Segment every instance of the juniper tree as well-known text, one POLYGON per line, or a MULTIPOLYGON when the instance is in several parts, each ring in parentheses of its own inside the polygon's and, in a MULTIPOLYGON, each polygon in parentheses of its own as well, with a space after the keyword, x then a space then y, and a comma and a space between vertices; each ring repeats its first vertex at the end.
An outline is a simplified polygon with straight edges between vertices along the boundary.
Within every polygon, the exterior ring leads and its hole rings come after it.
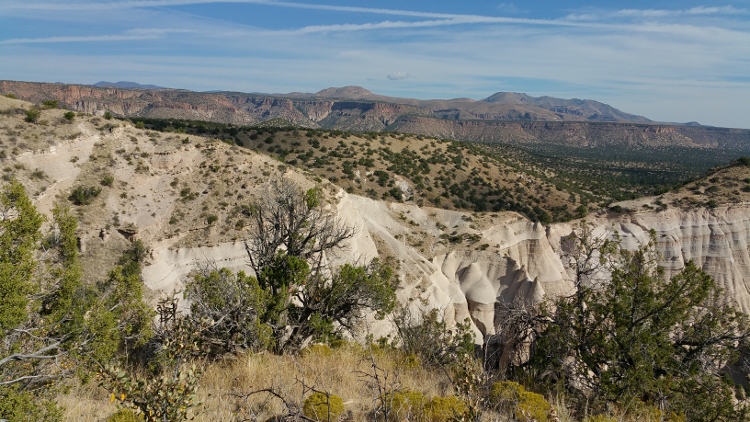
POLYGON ((283 178, 270 182, 261 200, 247 207, 246 211, 251 220, 249 236, 245 243, 249 263, 255 274, 252 278, 241 274, 235 275, 222 270, 204 272, 189 282, 187 293, 193 304, 193 318, 207 317, 222 324, 208 341, 215 343, 223 341, 230 345, 228 351, 237 346, 249 346, 246 334, 233 318, 240 318, 248 323, 244 328, 257 327, 256 333, 260 334, 270 330, 274 350, 278 353, 295 350, 311 339, 329 340, 345 330, 352 330, 370 310, 382 317, 395 307, 395 283, 391 269, 376 259, 364 266, 346 264, 336 269, 328 265, 331 254, 344 246, 344 242, 356 234, 356 229, 322 207, 322 191, 316 188, 304 191, 290 180, 283 178), (227 285, 226 289, 218 290, 207 284, 206 280, 214 280, 227 285), (252 307, 239 312, 237 306, 241 304, 252 307), (231 340, 234 335, 238 340, 231 340))
POLYGON ((571 238, 568 250, 578 255, 574 267, 576 276, 574 293, 554 300, 552 306, 545 308, 546 325, 535 341, 527 369, 538 381, 565 389, 575 397, 587 397, 585 403, 598 407, 612 402, 624 407, 643 404, 657 407, 667 413, 683 414, 690 420, 739 420, 747 417, 746 408, 734 404, 734 386, 722 376, 728 364, 737 359, 740 348, 750 337, 748 318, 726 301, 713 279, 690 261, 682 271, 668 279, 658 264, 658 255, 655 251, 655 235, 652 231, 650 242, 634 251, 622 249, 617 239, 594 238, 584 229, 584 236, 571 238), (587 278, 602 272, 610 274, 606 281, 587 278))

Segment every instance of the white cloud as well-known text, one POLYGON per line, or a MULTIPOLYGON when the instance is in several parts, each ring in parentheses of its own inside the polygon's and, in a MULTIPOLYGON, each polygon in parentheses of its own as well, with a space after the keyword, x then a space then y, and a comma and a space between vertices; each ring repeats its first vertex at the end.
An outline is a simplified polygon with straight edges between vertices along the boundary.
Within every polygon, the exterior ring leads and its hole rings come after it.
POLYGON ((170 29, 158 29, 141 28, 128 31, 124 34, 112 35, 76 36, 63 36, 30 38, 13 38, 4 40, 0 40, 0 45, 25 44, 67 43, 90 42, 111 42, 130 41, 159 39, 170 33, 180 33, 193 32, 188 30, 170 29))
POLYGON ((524 13, 527 11, 521 10, 513 3, 500 3, 497 7, 497 9, 505 13, 509 13, 513 14, 518 13, 524 13))
POLYGON ((699 7, 691 8, 684 13, 694 15, 713 14, 747 14, 749 10, 736 8, 732 6, 712 7, 707 7, 701 6, 699 7))
POLYGON ((742 10, 731 6, 670 10, 648 9, 604 10, 596 8, 581 9, 561 19, 531 19, 256 0, 237 0, 233 2, 264 4, 268 6, 316 10, 322 12, 294 14, 316 16, 328 11, 324 25, 315 19, 285 21, 285 31, 260 18, 202 16, 164 6, 213 3, 213 0, 177 0, 38 3, 32 0, 9 0, 0 9, 0 17, 14 12, 32 25, 2 32, 0 51, 3 78, 91 83, 100 80, 137 80, 153 84, 200 90, 217 89, 270 92, 313 92, 329 86, 362 85, 380 94, 421 98, 484 97, 502 89, 534 94, 597 99, 629 112, 660 120, 681 121, 698 120, 703 123, 727 126, 747 126, 746 112, 750 89, 746 69, 750 54, 750 28, 742 10), (117 46, 117 53, 103 58, 102 49, 67 46, 62 43, 111 42, 130 41, 117 46), (168 35, 186 27, 193 31, 185 36, 168 35), (49 5, 57 7, 49 10, 35 8, 49 5), (17 9, 8 13, 7 3, 17 9), (411 77, 407 83, 392 82, 411 77))
POLYGON ((740 9, 732 6, 710 7, 701 6, 685 10, 679 9, 625 9, 615 12, 614 16, 641 17, 649 18, 670 17, 685 15, 727 15, 746 14, 749 12, 745 9, 740 9))
POLYGON ((396 81, 399 80, 405 79, 410 77, 411 76, 407 73, 402 71, 396 71, 388 74, 387 77, 388 79, 396 81))

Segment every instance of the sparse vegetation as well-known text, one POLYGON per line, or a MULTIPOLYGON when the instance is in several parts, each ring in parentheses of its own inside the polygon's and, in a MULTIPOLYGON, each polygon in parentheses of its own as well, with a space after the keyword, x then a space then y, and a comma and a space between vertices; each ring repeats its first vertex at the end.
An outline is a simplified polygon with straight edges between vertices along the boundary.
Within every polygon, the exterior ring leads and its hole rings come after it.
POLYGON ((54 109, 58 108, 58 102, 59 101, 50 99, 51 100, 46 100, 42 102, 42 107, 46 109, 54 109))
POLYGON ((25 121, 31 123, 37 123, 41 115, 41 110, 37 107, 30 107, 26 112, 26 114, 25 121))
POLYGON ((70 194, 69 198, 72 203, 76 205, 86 205, 90 204, 92 200, 98 196, 101 192, 101 188, 90 186, 78 186, 70 194))
POLYGON ((344 411, 344 406, 342 398, 336 395, 319 392, 315 392, 304 401, 303 412, 306 417, 316 421, 332 422, 337 421, 344 411))
POLYGON ((102 186, 111 187, 114 183, 114 176, 110 175, 105 175, 100 182, 100 183, 102 186))
MULTIPOLYGON (((462 216, 432 209, 420 215, 404 204, 389 204, 403 230, 393 237, 424 252, 462 250, 475 255, 502 255, 502 247, 482 235, 487 226, 510 216, 490 211, 514 210, 543 223, 602 214, 606 203, 624 219, 645 212, 671 211, 688 200, 668 193, 635 206, 610 204, 612 200, 655 189, 648 169, 639 183, 630 163, 606 169, 585 160, 570 175, 471 145, 403 134, 351 134, 340 131, 292 128, 284 124, 253 127, 169 120, 163 129, 176 134, 142 133, 121 125, 125 143, 113 144, 119 134, 102 136, 92 152, 73 151, 81 175, 68 199, 77 206, 94 203, 103 186, 109 203, 135 203, 144 210, 74 208, 81 221, 94 221, 102 232, 77 231, 70 212, 57 209, 51 231, 41 235, 29 208, 16 201, 8 216, 22 209, 22 218, 0 219, 0 242, 11 232, 0 253, 0 315, 5 342, 0 357, 0 383, 13 382, 0 388, 0 418, 27 420, 73 420, 85 413, 64 415, 63 404, 87 400, 98 420, 260 420, 281 419, 413 421, 487 420, 550 421, 557 410, 561 421, 742 420, 746 415, 744 392, 721 372, 746 345, 747 320, 717 298, 721 294, 714 283, 691 264, 669 279, 653 266, 649 249, 627 252, 614 243, 596 244, 613 284, 595 287, 577 282, 573 294, 541 307, 528 303, 494 305, 506 326, 494 328, 502 350, 485 349, 478 359, 471 325, 447 323, 457 316, 436 310, 416 311, 428 304, 423 283, 412 285, 414 298, 394 313, 397 261, 357 262, 328 268, 328 256, 352 231, 326 210, 337 188, 322 180, 334 181, 348 192, 373 198, 483 212, 462 216), (158 240, 173 237, 176 246, 196 245, 201 237, 247 243, 257 277, 216 267, 211 262, 184 279, 191 312, 181 313, 173 297, 159 302, 158 320, 143 298, 147 293, 139 274, 142 260, 152 255, 130 222, 150 215, 165 231, 158 240), (388 317, 395 327, 389 338, 344 341, 370 313, 388 317), (308 182, 317 177, 317 187, 305 191, 285 179, 265 197, 252 188, 295 166, 308 170, 308 182), (132 242, 121 260, 97 257, 101 237, 123 243, 132 242), (84 284, 78 247, 87 258, 103 259, 103 276, 84 284), (128 171, 159 174, 159 184, 139 186, 135 180, 114 180, 128 171), (28 356, 49 345, 56 360, 5 361, 12 354, 28 356), (171 154, 195 150, 198 161, 178 164, 171 154), (271 150, 276 160, 258 159, 244 148, 271 150), (637 325, 619 316, 634 308, 642 319, 637 325), (598 178, 620 172, 622 180, 604 181, 598 178), (200 131, 214 140, 185 137, 200 131), (22 258, 9 265, 7 250, 22 258), (32 251, 19 252, 28 240, 32 251), (29 376, 44 382, 16 380, 29 376)), ((743 157, 683 190, 694 206, 723 208, 750 190, 747 159, 743 157)), ((16 108, 12 115, 20 127, 7 127, 16 139, 0 134, 0 144, 36 152, 70 135, 71 124, 23 125, 24 110, 16 108)), ((37 194, 56 182, 33 161, 16 160, 8 146, 2 173, 5 180, 23 176, 37 194)), ((565 250, 580 251, 585 239, 570 238, 565 250)), ((75 125, 87 126, 91 116, 79 116, 75 125)), ((14 184, 7 196, 21 199, 14 184)), ((667 180, 683 170, 674 168, 662 180, 667 180)), ((153 124, 146 119, 134 121, 137 127, 153 124)), ((59 117, 64 111, 39 111, 59 117)), ((517 152, 532 157, 540 151, 517 152)))

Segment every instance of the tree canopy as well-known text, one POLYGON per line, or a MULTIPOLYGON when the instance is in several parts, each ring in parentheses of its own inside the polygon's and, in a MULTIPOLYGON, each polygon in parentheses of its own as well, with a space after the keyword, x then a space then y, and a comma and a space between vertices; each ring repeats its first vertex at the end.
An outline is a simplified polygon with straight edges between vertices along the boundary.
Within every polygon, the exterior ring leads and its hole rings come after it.
POLYGON ((739 420, 747 417, 746 408, 734 406, 734 386, 724 376, 728 364, 737 359, 740 347, 750 336, 748 318, 725 301, 715 281, 690 261, 681 272, 668 279, 657 265, 654 233, 648 244, 634 251, 622 249, 617 240, 594 239, 584 228, 582 236, 571 238, 571 252, 576 254, 576 285, 573 294, 556 299, 543 312, 544 323, 533 346, 527 370, 540 382, 566 390, 586 399, 588 405, 603 406, 607 403, 617 403, 622 406, 645 404, 657 407, 666 414, 683 414, 690 420, 739 420), (609 280, 594 282, 586 278, 597 267, 610 273, 609 280))
POLYGON ((356 233, 356 229, 346 224, 334 214, 324 209, 321 189, 315 188, 304 191, 288 178, 270 181, 262 199, 246 208, 252 220, 249 236, 245 243, 249 263, 255 274, 252 278, 243 273, 233 274, 226 270, 207 270, 195 277, 187 286, 187 296, 192 302, 192 317, 217 321, 209 340, 213 344, 226 344, 228 351, 238 347, 259 347, 271 333, 272 349, 279 353, 298 349, 309 340, 331 340, 344 331, 352 331, 370 310, 382 318, 396 306, 395 282, 391 269, 376 259, 366 265, 346 264, 335 269, 328 264, 331 255, 356 233))

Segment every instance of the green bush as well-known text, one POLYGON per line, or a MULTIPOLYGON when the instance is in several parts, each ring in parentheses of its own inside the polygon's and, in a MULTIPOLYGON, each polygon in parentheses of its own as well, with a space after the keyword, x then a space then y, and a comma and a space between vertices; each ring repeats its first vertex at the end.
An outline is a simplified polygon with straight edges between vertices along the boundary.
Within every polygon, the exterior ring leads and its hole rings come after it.
POLYGON ((142 422, 143 418, 130 409, 121 409, 115 413, 108 418, 107 418, 106 422, 142 422))
POLYGON ((333 394, 327 394, 319 392, 315 392, 304 401, 303 412, 306 417, 318 421, 329 421, 329 422, 338 420, 341 415, 344 411, 344 406, 342 398, 333 394))
POLYGON ((450 328, 440 314, 437 309, 433 309, 428 312, 423 312, 419 315, 413 315, 409 309, 401 308, 392 316, 397 329, 397 334, 394 340, 394 346, 398 347, 405 352, 406 356, 412 355, 416 358, 409 358, 418 361, 424 366, 430 368, 447 368, 461 362, 463 358, 473 356, 474 350, 474 339, 468 322, 460 323, 454 329, 450 328))
POLYGON ((44 108, 49 109, 54 109, 58 108, 58 101, 56 100, 44 100, 42 104, 44 108))
POLYGON ((389 413, 394 420, 402 421, 403 420, 417 420, 422 417, 425 407, 428 401, 421 392, 406 390, 391 393, 386 396, 384 406, 389 409, 389 413))
POLYGON ((40 420, 56 422, 57 421, 62 421, 63 411, 53 401, 41 399, 32 392, 19 390, 16 386, 0 386, 0 420, 15 421, 23 421, 40 420))
POLYGON ((26 114, 25 121, 31 123, 36 123, 41 115, 41 110, 37 107, 33 107, 26 111, 26 114))
POLYGON ((64 113, 63 118, 69 121, 72 121, 75 117, 75 113, 71 111, 67 111, 69 112, 64 113))
POLYGON ((588 417, 584 419, 583 418, 583 422, 617 422, 618 420, 617 418, 600 414, 588 417))
POLYGON ((108 111, 104 113, 103 117, 107 120, 111 120, 113 118, 113 114, 112 116, 111 112, 108 111))
POLYGON ((529 422, 533 421, 542 422, 547 422, 549 412, 551 407, 541 394, 526 391, 520 384, 510 381, 500 381, 493 384, 491 388, 490 395, 491 402, 499 409, 508 412, 513 412, 517 420, 523 422, 529 422))
POLYGON ((101 185, 105 186, 110 187, 113 185, 114 181, 114 177, 111 175, 105 175, 100 182, 101 185))
POLYGON ((87 205, 96 197, 101 193, 101 188, 93 187, 89 187, 79 186, 72 191, 69 199, 76 205, 87 205))
POLYGON ((468 415, 469 409, 465 403, 459 397, 453 396, 449 396, 445 397, 433 397, 426 405, 424 411, 424 420, 430 422, 444 422, 456 420, 463 420, 468 415))

